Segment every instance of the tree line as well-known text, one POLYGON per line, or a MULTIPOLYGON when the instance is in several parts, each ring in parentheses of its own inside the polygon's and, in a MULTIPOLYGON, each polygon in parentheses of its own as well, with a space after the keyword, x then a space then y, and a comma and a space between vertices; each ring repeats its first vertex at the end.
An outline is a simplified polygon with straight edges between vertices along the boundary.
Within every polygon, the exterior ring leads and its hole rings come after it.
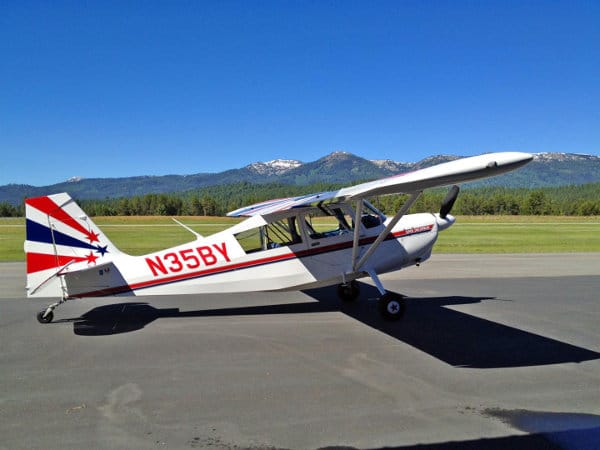
MULTIPOLYGON (((177 216, 223 216, 228 212, 244 206, 271 199, 303 195, 308 192, 316 192, 340 189, 341 185, 330 183, 319 183, 306 186, 300 186, 280 184, 256 184, 243 182, 234 184, 208 187, 180 193, 162 194, 149 194, 129 197, 82 200, 77 202, 91 216, 134 216, 138 215, 177 216)), ((600 215, 600 182, 582 185, 543 188, 537 189, 493 187, 463 188, 453 210, 453 214, 464 215, 553 215, 586 216, 600 215)), ((446 189, 434 189, 424 192, 411 209, 411 212, 434 212, 438 210, 446 194, 446 189)), ((371 199, 372 203, 387 214, 395 214, 406 199, 406 195, 390 195, 371 199)), ((0 217, 22 217, 24 213, 24 205, 15 206, 7 203, 0 203, 0 217)))

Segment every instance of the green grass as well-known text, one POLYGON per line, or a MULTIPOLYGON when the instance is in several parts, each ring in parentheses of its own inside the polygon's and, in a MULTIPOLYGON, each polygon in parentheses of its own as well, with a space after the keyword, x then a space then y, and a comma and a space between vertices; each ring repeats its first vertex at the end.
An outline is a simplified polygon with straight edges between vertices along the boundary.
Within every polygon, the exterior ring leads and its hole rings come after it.
POLYGON ((23 218, 0 218, 0 262, 7 261, 24 261, 25 257, 23 247, 25 236, 25 229, 24 225, 25 221, 23 218))
MULTIPOLYGON (((552 253, 575 252, 600 252, 600 217, 562 217, 482 216, 480 217, 458 217, 455 225, 441 233, 434 249, 437 253, 552 253)), ((127 253, 138 255, 180 244, 193 240, 194 236, 167 217, 98 217, 93 219, 118 248, 127 253)), ((23 218, 0 218, 0 261, 24 261, 23 244, 25 234, 23 218)), ((208 235, 224 229, 239 221, 239 219, 216 217, 186 217, 179 220, 201 234, 208 235)))
MULTIPOLYGON (((124 252, 134 255, 140 255, 189 242, 195 239, 194 235, 167 217, 103 217, 94 219, 95 222, 115 245, 124 252)), ((177 219, 198 233, 205 236, 210 235, 227 228, 241 220, 223 217, 186 217, 177 219)))
POLYGON ((451 228, 441 233, 434 248, 434 252, 443 253, 556 253, 579 252, 600 252, 600 222, 574 223, 565 222, 499 223, 472 223, 464 221, 458 221, 451 228))

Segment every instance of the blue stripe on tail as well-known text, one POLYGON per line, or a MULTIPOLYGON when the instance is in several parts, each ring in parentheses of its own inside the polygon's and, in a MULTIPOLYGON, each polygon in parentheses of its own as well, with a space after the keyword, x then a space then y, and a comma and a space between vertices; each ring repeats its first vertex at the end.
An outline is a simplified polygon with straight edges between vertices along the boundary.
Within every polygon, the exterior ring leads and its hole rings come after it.
POLYGON ((56 230, 52 232, 50 228, 28 219, 26 221, 26 239, 29 241, 67 246, 93 250, 98 250, 98 247, 79 240, 56 230))

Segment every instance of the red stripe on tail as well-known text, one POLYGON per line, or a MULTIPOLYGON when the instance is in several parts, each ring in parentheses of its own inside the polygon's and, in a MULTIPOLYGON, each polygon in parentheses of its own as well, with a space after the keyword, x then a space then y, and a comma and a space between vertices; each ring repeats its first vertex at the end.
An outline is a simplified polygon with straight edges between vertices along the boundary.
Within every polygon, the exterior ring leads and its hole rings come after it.
POLYGON ((64 210, 48 197, 37 197, 25 200, 27 204, 52 217, 62 222, 72 228, 84 234, 90 243, 99 242, 98 236, 99 235, 85 228, 64 210))
POLYGON ((86 257, 64 256, 51 254, 31 253, 27 253, 27 272, 28 274, 45 270, 64 266, 65 265, 72 261, 86 261, 86 257))

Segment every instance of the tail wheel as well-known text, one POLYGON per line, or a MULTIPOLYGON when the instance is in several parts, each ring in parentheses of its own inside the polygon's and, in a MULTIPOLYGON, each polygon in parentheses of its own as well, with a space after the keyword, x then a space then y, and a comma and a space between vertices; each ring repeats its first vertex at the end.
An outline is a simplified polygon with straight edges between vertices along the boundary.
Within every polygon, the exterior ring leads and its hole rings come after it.
POLYGON ((385 319, 392 320, 398 320, 403 317, 406 307, 404 299, 401 295, 392 292, 388 292, 379 299, 379 308, 380 312, 385 319))
POLYGON ((36 317, 37 317, 38 322, 45 324, 46 323, 50 323, 53 319, 53 312, 51 311, 46 314, 46 310, 38 312, 36 317))
POLYGON ((338 285, 338 296, 344 301, 348 302, 353 301, 357 299, 360 293, 360 289, 357 280, 352 280, 351 282, 338 285))

